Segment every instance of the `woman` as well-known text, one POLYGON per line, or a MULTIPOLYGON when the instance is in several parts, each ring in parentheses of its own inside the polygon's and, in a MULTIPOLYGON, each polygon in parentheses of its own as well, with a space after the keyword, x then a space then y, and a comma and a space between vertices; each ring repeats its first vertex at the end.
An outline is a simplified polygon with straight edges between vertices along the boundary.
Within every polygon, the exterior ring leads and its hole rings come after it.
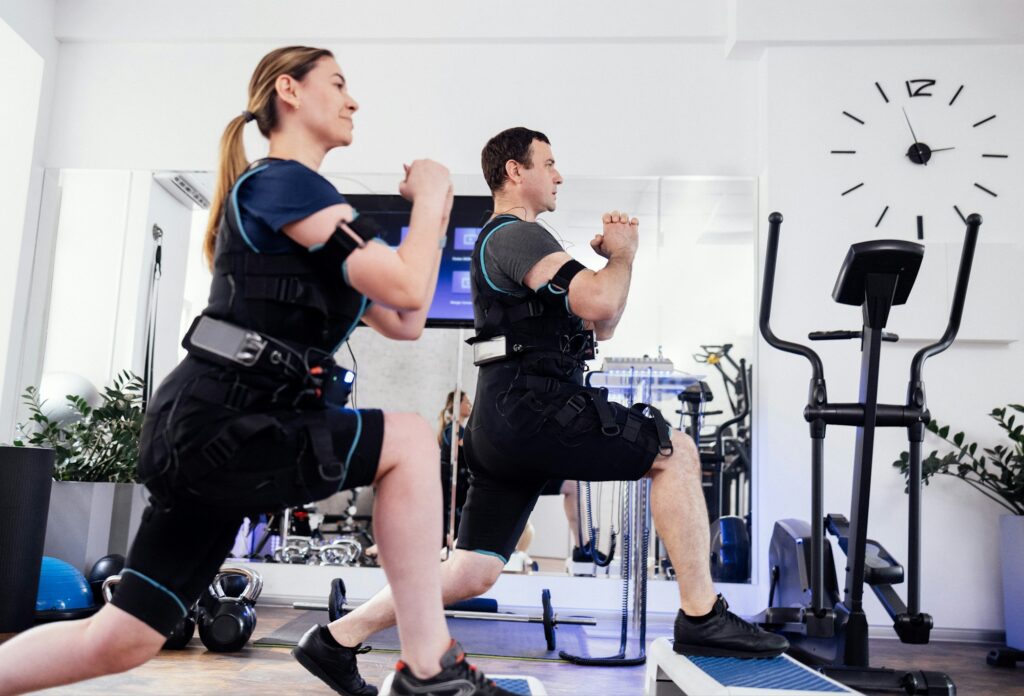
POLYGON ((471 412, 472 404, 466 392, 462 392, 461 396, 458 435, 457 471, 454 526, 450 533, 452 539, 448 540, 447 536, 451 512, 451 496, 452 476, 451 453, 453 438, 453 417, 454 391, 448 393, 445 406, 439 416, 438 442, 440 446, 441 480, 441 489, 444 513, 443 518, 443 528, 446 533, 444 545, 454 541, 457 534, 462 508, 465 503, 469 485, 469 468, 462 449, 464 426, 471 412))
MULTIPOLYGON (((358 107, 331 52, 320 49, 287 46, 263 57, 250 80, 248 108, 228 124, 222 139, 218 187, 204 246, 215 271, 209 305, 184 339, 190 355, 166 378, 150 403, 143 431, 138 473, 152 494, 112 602, 91 618, 33 629, 0 646, 0 694, 20 693, 130 669, 153 658, 176 623, 215 576, 246 513, 318 500, 340 489, 373 483, 377 488, 373 526, 395 601, 403 647, 392 693, 422 692, 426 684, 471 683, 476 694, 506 694, 468 666, 444 624, 436 546, 439 501, 435 464, 439 452, 428 424, 419 416, 342 408, 351 377, 336 367, 331 356, 360 320, 388 337, 408 341, 420 336, 434 289, 452 197, 448 172, 442 165, 422 159, 407 167, 399 192, 413 203, 409 234, 395 254, 384 244, 367 243, 374 230, 316 170, 329 150, 352 143, 353 115, 358 107), (243 126, 252 119, 270 142, 269 157, 249 166, 242 142, 243 126)), ((326 627, 312 627, 293 654, 308 669, 342 694, 373 695, 378 690, 364 683, 355 669, 356 646, 341 647, 326 627)))

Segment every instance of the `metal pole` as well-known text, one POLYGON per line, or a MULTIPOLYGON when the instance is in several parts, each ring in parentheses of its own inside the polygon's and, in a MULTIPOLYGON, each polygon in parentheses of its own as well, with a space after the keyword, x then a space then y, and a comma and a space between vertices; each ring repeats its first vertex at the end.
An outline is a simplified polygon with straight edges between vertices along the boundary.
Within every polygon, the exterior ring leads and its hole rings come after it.
POLYGON ((464 329, 459 328, 458 333, 455 385, 453 393, 452 412, 452 433, 450 453, 451 478, 450 483, 450 507, 445 536, 447 556, 451 555, 455 541, 455 510, 457 498, 459 435, 461 417, 462 382, 461 368, 463 359, 464 335, 464 329))

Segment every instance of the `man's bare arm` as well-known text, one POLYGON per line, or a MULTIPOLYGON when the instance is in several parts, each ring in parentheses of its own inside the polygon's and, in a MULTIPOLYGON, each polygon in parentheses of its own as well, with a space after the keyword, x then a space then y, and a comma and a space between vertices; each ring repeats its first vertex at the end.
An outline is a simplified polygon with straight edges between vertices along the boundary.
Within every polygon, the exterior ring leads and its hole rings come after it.
MULTIPOLYGON (((590 244, 598 254, 608 259, 606 266, 597 272, 585 268, 573 278, 568 289, 570 310, 578 317, 593 324, 598 339, 606 340, 612 336, 626 306, 631 279, 633 260, 636 252, 638 220, 630 219, 626 214, 615 211, 604 215, 604 235, 596 235, 590 244)), ((538 261, 524 277, 524 284, 537 291, 549 282, 561 267, 573 257, 564 252, 555 252, 538 261)))

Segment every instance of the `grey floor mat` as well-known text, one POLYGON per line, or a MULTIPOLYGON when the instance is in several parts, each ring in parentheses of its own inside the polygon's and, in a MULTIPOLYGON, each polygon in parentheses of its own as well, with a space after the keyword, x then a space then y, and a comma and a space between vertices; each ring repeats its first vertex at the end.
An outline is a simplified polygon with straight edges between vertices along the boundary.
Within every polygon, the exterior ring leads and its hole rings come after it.
MULTIPOLYGON (((578 654, 586 651, 587 636, 583 626, 572 624, 564 624, 556 626, 557 651, 547 651, 542 623, 531 623, 449 618, 448 625, 452 635, 470 655, 496 657, 558 661, 558 649, 578 654)), ((302 635, 314 624, 324 624, 328 622, 327 611, 305 611, 271 634, 256 641, 253 645, 268 647, 294 646, 302 635)), ((377 650, 398 652, 399 648, 398 634, 394 627, 372 635, 365 643, 377 650)))

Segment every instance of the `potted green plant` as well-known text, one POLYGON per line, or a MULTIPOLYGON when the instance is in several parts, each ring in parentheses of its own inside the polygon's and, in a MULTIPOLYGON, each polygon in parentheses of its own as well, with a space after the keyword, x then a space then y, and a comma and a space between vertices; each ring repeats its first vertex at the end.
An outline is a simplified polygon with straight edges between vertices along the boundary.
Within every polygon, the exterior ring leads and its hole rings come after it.
MULTIPOLYGON (((1009 512, 1000 521, 1005 620, 1008 646, 1024 650, 1024 594, 1020 590, 1024 585, 1024 418, 1018 423, 1018 414, 1024 414, 1024 404, 1010 404, 1005 407, 993 409, 989 415, 998 425, 1007 439, 985 447, 966 442, 964 432, 957 432, 950 438, 950 427, 932 420, 927 425, 928 430, 945 443, 945 452, 933 451, 922 461, 922 480, 927 485, 933 476, 944 475, 958 478, 1009 512)), ((909 470, 908 454, 904 451, 894 464, 906 475, 909 470)))
POLYGON ((143 379, 125 370, 103 389, 97 405, 93 406, 81 395, 70 394, 65 397, 73 417, 67 419, 48 416, 37 388, 27 387, 22 398, 30 413, 29 423, 18 425, 22 438, 14 441, 15 446, 49 447, 55 451, 54 482, 51 495, 44 552, 72 564, 86 572, 97 559, 111 553, 125 554, 140 520, 146 501, 144 487, 136 483, 136 468, 143 417, 143 379))

